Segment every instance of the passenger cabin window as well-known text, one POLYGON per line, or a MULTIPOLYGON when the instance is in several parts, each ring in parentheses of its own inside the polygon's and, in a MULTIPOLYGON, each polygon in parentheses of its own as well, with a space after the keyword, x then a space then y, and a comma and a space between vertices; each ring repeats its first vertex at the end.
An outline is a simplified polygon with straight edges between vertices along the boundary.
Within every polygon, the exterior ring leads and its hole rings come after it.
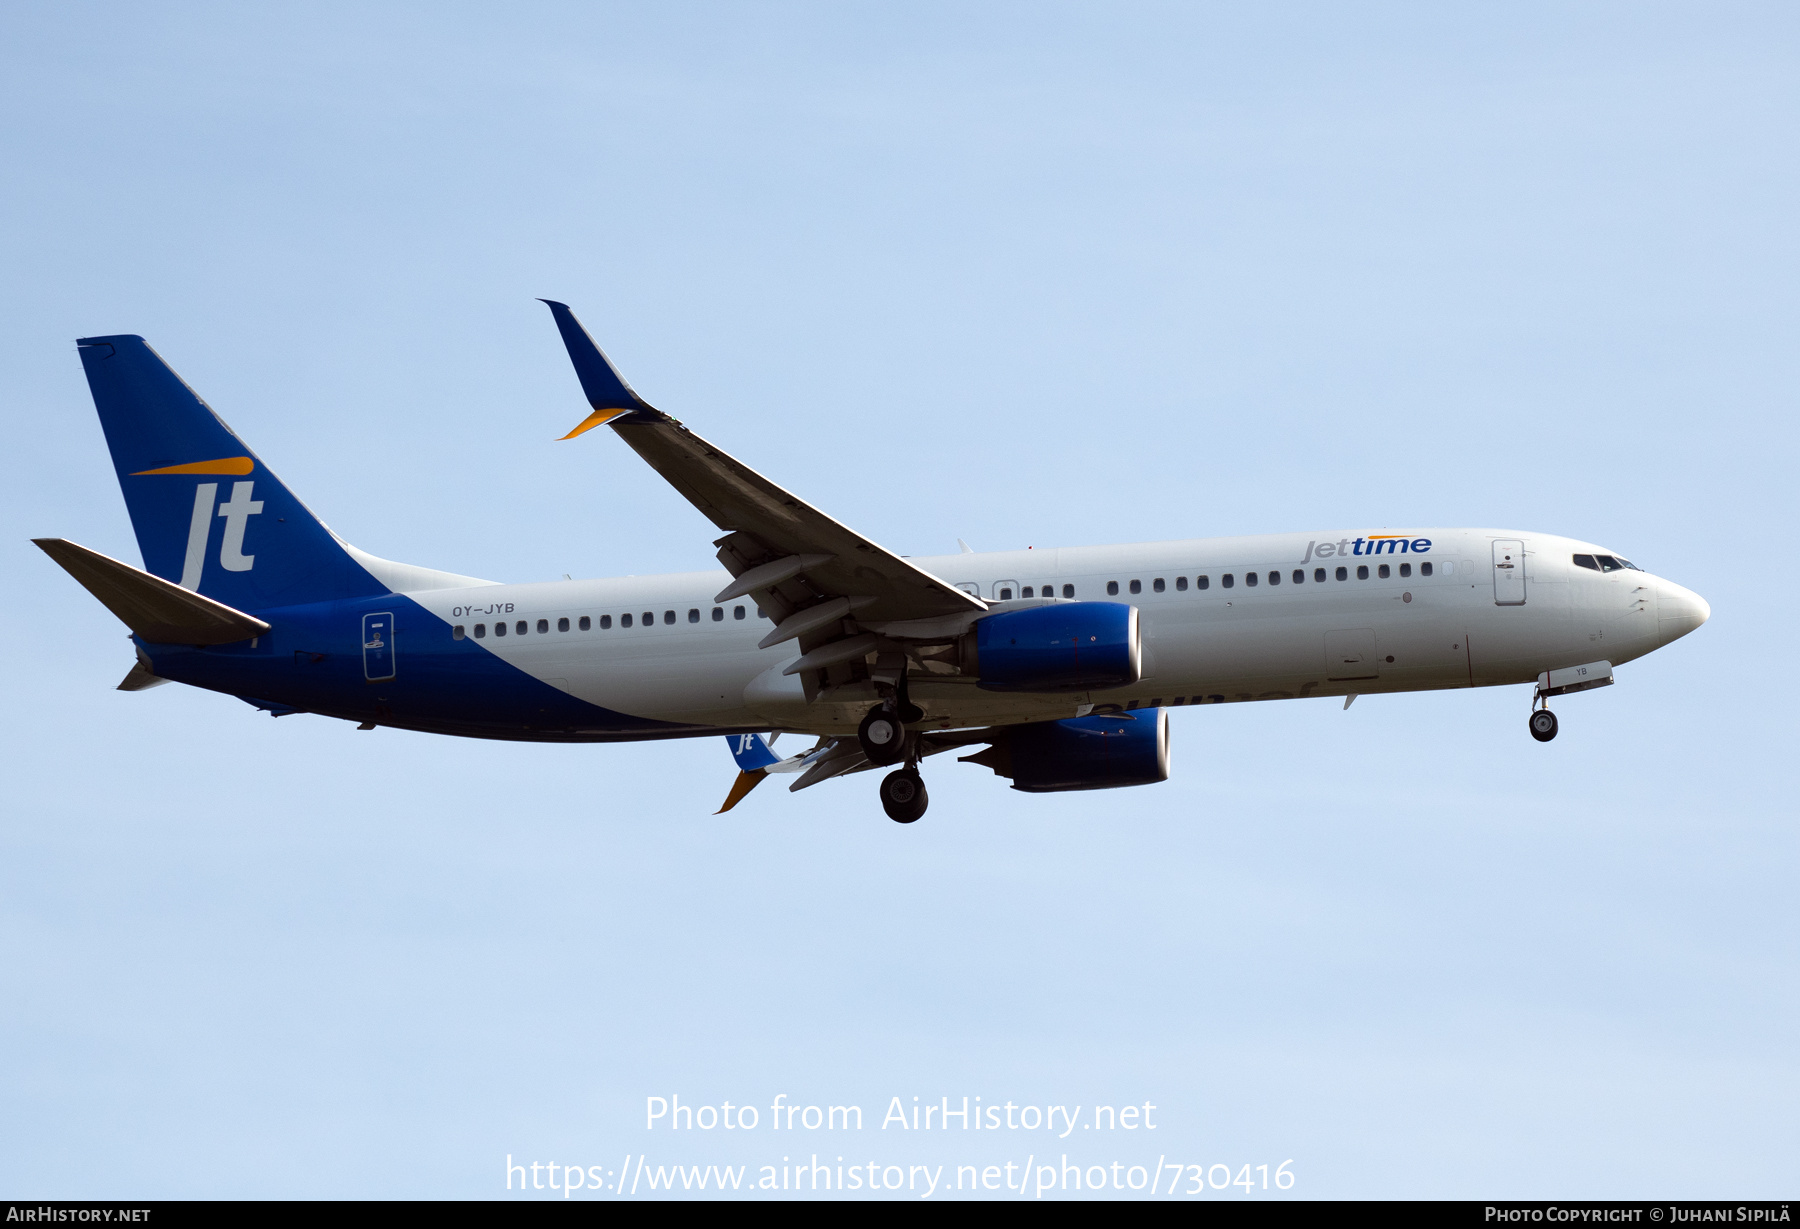
POLYGON ((673 625, 677 620, 676 612, 673 610, 665 610, 663 621, 665 625, 673 625))
POLYGON ((629 628, 633 626, 633 615, 629 613, 624 613, 620 619, 620 626, 623 628, 629 628))
POLYGON ((524 620, 520 620, 515 623, 514 629, 516 634, 521 635, 528 634, 529 623, 524 620))
POLYGON ((1119 592, 1118 581, 1107 581, 1107 594, 1110 596, 1116 596, 1119 592))
POLYGON ((1334 575, 1336 580, 1341 582, 1348 580, 1348 569, 1344 566, 1336 566, 1334 575))
POLYGON ((1322 567, 1314 568, 1314 579, 1315 583, 1324 583, 1327 579, 1327 574, 1326 569, 1322 567))
POLYGON ((608 615, 601 616, 599 625, 602 630, 611 630, 613 623, 612 616, 608 615))
POLYGON ((1034 595, 1034 586, 1024 586, 1021 592, 1021 598, 1032 598, 1034 595))
POLYGON ((1357 578, 1360 580, 1365 580, 1369 578, 1369 570, 1367 565, 1358 565, 1357 570, 1357 578))
POLYGON ((1391 573, 1389 564, 1384 563, 1378 566, 1378 578, 1385 579, 1390 578, 1391 573))
POLYGON ((1161 593, 1165 591, 1165 582, 1163 578, 1155 578, 1152 583, 1153 592, 1161 593))
POLYGON ((463 625, 455 625, 453 628, 453 640, 461 640, 465 638, 465 629, 463 625))
POLYGON ((1271 585, 1278 585, 1281 581, 1281 576, 1279 571, 1270 571, 1267 576, 1268 583, 1271 585))
POLYGON ((1247 587, 1255 587, 1258 583, 1258 574, 1253 571, 1246 574, 1245 581, 1247 587))
POLYGON ((1067 599, 1073 599, 1075 595, 1075 588, 1073 584, 1064 584, 1062 587, 1062 596, 1067 599))
POLYGON ((494 627, 494 632, 497 637, 504 637, 508 630, 507 625, 503 622, 497 622, 494 627))
POLYGON ((1176 577, 1176 590, 1179 592, 1185 592, 1188 588, 1188 579, 1184 576, 1176 577))
POLYGON ((745 606, 739 605, 734 607, 733 612, 733 618, 740 621, 746 617, 745 606))
POLYGON ((584 631, 591 630, 592 626, 591 618, 588 616, 580 616, 578 624, 579 630, 584 631))
POLYGON ((654 612, 650 611, 646 611, 642 613, 641 619, 643 627, 649 627, 653 626, 655 621, 654 612))
POLYGON ((1412 576, 1412 565, 1409 563, 1402 563, 1400 566, 1400 576, 1404 578, 1412 576))
POLYGON ((700 611, 696 608, 690 608, 687 614, 687 621, 691 624, 695 624, 700 622, 700 611))
POLYGON ((1142 593, 1142 585, 1141 580, 1134 579, 1129 582, 1129 592, 1134 595, 1142 593))
POLYGON ((474 634, 475 638, 480 639, 485 638, 487 629, 485 624, 476 624, 474 628, 474 634))
POLYGON ((565 633, 569 631, 571 626, 570 621, 567 617, 562 617, 558 619, 557 630, 565 633))
POLYGON ((1430 577, 1433 573, 1433 564, 1430 562, 1423 562, 1420 566, 1420 575, 1426 577, 1430 577))
POLYGON ((1012 588, 1008 586, 1002 586, 998 588, 996 595, 997 600, 1012 600, 1013 594, 1012 588))
POLYGON ((1233 574, 1223 574, 1221 580, 1222 586, 1228 589, 1234 587, 1235 582, 1233 574))
MULTIPOLYGON (((539 634, 547 634, 549 631, 549 623, 548 619, 538 619, 536 629, 539 634)), ((563 624, 565 631, 567 625, 564 619, 563 624)))
POLYGON ((1210 585, 1210 578, 1205 575, 1198 575, 1195 580, 1195 585, 1198 590, 1207 590, 1210 585))
POLYGON ((1305 580, 1305 573, 1304 569, 1294 569, 1292 573, 1292 582, 1296 584, 1302 584, 1305 580))
POLYGON ((711 619, 715 622, 722 621, 724 617, 724 611, 722 607, 712 607, 711 619))

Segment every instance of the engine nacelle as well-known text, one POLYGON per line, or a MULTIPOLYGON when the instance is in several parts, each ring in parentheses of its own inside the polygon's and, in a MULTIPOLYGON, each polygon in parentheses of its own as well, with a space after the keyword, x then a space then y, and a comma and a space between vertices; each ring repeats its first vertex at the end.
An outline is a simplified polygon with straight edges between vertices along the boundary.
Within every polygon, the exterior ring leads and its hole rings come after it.
POLYGON ((1160 708, 1012 726, 987 750, 962 760, 981 764, 1012 780, 1014 789, 1029 792, 1055 792, 1115 788, 1166 781, 1169 773, 1168 712, 1160 708))
POLYGON ((1141 656, 1138 611, 1133 605, 1105 602, 1066 602, 997 614, 981 619, 975 626, 975 670, 980 688, 999 691, 1060 691, 1115 688, 1138 682, 1141 656))

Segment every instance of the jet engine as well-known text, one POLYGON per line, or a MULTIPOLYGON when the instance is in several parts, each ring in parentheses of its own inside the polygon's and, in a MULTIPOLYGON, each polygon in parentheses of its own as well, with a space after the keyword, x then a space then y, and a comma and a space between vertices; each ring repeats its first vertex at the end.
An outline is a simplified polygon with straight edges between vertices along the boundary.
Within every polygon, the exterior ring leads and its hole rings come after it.
POLYGON ((974 668, 980 688, 995 691, 1057 691, 1101 689, 1131 685, 1140 678, 1140 634, 1137 608, 1125 604, 1104 602, 1063 602, 991 615, 981 619, 970 634, 974 639, 974 668))
POLYGON ((1056 792, 1113 788, 1162 782, 1169 776, 1168 716, 1163 708, 1006 727, 989 748, 973 756, 961 757, 963 761, 980 764, 1013 781, 1013 789, 1029 792, 1056 792))

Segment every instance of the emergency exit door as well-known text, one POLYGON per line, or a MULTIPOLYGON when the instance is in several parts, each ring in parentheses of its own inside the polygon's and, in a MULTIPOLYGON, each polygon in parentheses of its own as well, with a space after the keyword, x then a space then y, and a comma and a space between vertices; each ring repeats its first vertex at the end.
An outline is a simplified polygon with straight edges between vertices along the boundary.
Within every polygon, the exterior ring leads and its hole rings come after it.
POLYGON ((393 615, 389 613, 364 615, 362 623, 362 642, 366 681, 372 682, 395 678, 395 658, 393 646, 393 615))
POLYGON ((1515 540, 1495 540, 1492 545, 1494 588, 1496 605, 1507 606, 1524 605, 1526 598, 1523 542, 1515 540))

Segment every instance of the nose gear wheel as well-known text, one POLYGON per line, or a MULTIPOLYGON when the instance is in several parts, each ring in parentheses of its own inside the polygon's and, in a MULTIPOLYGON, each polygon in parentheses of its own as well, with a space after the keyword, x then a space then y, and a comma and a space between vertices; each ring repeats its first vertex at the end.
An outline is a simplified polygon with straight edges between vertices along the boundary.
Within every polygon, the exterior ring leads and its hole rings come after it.
POLYGON ((1556 737, 1558 730, 1558 722, 1556 716, 1547 708, 1534 711, 1529 717, 1529 729, 1532 737, 1540 742, 1549 742, 1556 737))

